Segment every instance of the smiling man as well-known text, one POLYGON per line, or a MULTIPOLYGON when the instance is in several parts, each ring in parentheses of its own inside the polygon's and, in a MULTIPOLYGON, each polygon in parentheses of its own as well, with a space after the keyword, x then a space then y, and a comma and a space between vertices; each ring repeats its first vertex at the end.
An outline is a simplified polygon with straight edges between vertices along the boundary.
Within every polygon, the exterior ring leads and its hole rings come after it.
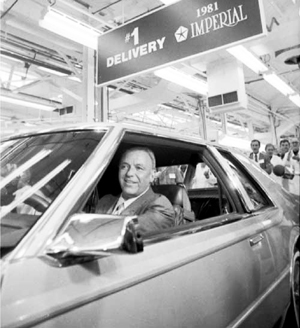
POLYGON ((152 181, 153 183, 156 164, 154 155, 152 151, 145 147, 137 147, 127 150, 122 156, 119 165, 119 172, 118 177, 122 192, 120 196, 116 197, 112 195, 106 195, 100 199, 96 207, 96 213, 102 213, 122 215, 126 216, 137 215, 139 223, 139 231, 143 234, 157 232, 165 228, 174 226, 175 222, 175 213, 172 205, 166 197, 162 195, 154 193, 151 187, 152 181))
POLYGON ((259 164, 259 166, 263 169, 269 174, 271 174, 272 171, 272 167, 270 163, 269 157, 264 154, 260 152, 259 151, 261 144, 259 140, 255 139, 251 141, 251 145, 252 153, 250 153, 249 158, 252 159, 259 164))

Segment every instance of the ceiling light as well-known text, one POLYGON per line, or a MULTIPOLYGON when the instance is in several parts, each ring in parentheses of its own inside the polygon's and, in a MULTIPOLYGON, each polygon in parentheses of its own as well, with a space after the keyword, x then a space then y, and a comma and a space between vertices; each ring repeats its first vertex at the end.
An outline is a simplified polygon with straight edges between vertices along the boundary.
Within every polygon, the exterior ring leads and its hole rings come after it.
POLYGON ((182 1, 180 0, 162 0, 160 1, 166 5, 169 5, 174 3, 177 2, 182 1))
POLYGON ((14 81, 19 80, 17 81, 21 80, 24 82, 28 82, 28 80, 33 80, 37 79, 37 76, 30 74, 25 74, 27 73, 20 69, 13 69, 13 71, 9 65, 10 64, 2 63, 1 62, 0 72, 2 81, 9 80, 10 78, 11 73, 12 74, 12 78, 11 79, 14 81))
POLYGON ((178 70, 171 67, 167 67, 159 70, 154 71, 154 74, 159 77, 189 89, 196 92, 200 94, 206 95, 208 91, 208 87, 206 82, 192 77, 178 70))
POLYGON ((78 82, 82 82, 81 79, 75 76, 71 76, 69 77, 68 78, 68 79, 78 82))
POLYGON ((287 96, 292 94, 296 92, 284 81, 274 73, 271 73, 267 74, 263 74, 264 79, 270 84, 283 94, 286 96, 287 96))
POLYGON ((15 62, 22 63, 23 63, 23 61, 19 59, 9 56, 2 54, 0 54, 0 56, 4 58, 15 62))
POLYGON ((49 9, 44 18, 44 19, 39 21, 39 25, 42 27, 60 35, 95 50, 97 49, 98 41, 98 37, 103 33, 97 30, 90 26, 54 9, 50 8, 49 9))
POLYGON ((289 99, 299 107, 300 107, 300 95, 298 94, 294 94, 292 95, 291 96, 290 94, 289 99))
POLYGON ((38 69, 46 72, 49 73, 60 76, 67 76, 67 74, 65 73, 63 73, 59 71, 52 69, 40 66, 39 65, 38 69))
POLYGON ((265 72, 267 72, 269 69, 266 65, 262 63, 260 59, 259 59, 249 51, 243 46, 239 45, 232 48, 227 49, 227 51, 235 57, 245 65, 258 74, 265 72))
POLYGON ((36 103, 25 100, 18 99, 1 95, 1 102, 11 103, 12 104, 29 107, 43 110, 52 111, 57 108, 55 107, 57 106, 53 106, 36 103))
POLYGON ((225 146, 238 148, 243 150, 244 151, 249 148, 250 142, 250 140, 246 138, 239 138, 227 135, 223 135, 222 138, 220 135, 218 143, 225 146))

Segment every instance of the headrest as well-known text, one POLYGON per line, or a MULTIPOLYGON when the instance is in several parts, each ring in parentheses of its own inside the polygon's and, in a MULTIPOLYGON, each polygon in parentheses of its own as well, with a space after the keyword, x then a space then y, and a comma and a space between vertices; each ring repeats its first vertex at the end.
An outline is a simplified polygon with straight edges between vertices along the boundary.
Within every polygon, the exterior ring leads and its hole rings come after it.
POLYGON ((180 185, 153 185, 152 188, 154 192, 166 196, 173 205, 179 205, 183 207, 184 201, 184 199, 186 195, 186 191, 184 187, 180 185))

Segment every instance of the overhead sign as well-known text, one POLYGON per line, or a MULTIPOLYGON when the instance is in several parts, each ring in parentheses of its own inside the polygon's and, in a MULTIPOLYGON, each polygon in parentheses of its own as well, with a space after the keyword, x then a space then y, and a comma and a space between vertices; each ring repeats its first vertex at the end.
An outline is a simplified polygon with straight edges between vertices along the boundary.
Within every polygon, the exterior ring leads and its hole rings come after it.
POLYGON ((183 0, 111 31, 99 37, 98 42, 98 85, 103 84, 149 70, 170 63, 185 59, 241 41, 247 40, 261 36, 265 34, 265 27, 260 0, 221 0, 213 2, 206 0, 183 0))

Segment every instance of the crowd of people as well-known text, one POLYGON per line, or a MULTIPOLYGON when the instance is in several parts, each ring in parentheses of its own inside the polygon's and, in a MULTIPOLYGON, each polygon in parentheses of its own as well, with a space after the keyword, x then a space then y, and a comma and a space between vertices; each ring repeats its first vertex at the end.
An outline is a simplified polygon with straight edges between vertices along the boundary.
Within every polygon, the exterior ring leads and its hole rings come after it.
POLYGON ((286 189, 293 194, 300 195, 300 167, 299 140, 296 138, 292 138, 291 140, 285 139, 280 140, 279 149, 278 149, 271 143, 266 144, 264 153, 260 151, 261 144, 259 140, 255 139, 251 141, 251 147, 252 151, 248 157, 257 163, 257 164, 269 174, 286 189))

